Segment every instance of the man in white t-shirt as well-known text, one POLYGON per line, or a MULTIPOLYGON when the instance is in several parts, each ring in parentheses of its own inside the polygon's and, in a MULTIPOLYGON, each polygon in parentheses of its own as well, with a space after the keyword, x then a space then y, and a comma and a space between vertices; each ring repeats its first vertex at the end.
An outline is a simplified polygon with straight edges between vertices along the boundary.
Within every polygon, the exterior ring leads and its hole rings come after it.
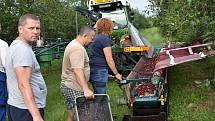
POLYGON ((6 108, 7 100, 7 95, 6 80, 5 66, 6 54, 8 49, 8 45, 7 42, 4 41, 0 39, 0 121, 5 121, 6 108))

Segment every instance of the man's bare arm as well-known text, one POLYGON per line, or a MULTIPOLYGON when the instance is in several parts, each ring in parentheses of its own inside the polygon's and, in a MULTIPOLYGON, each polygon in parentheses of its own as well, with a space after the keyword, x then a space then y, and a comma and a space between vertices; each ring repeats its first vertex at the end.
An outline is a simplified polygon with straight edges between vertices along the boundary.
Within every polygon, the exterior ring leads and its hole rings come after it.
POLYGON ((83 69, 79 68, 74 68, 74 72, 78 80, 78 82, 81 86, 84 92, 84 96, 87 98, 93 98, 93 93, 89 88, 84 74, 83 69))
POLYGON ((43 121, 43 120, 38 109, 37 105, 36 105, 32 90, 30 83, 31 73, 32 69, 29 67, 16 67, 15 69, 17 81, 18 81, 18 86, 21 92, 24 99, 24 101, 26 105, 28 108, 28 109, 32 116, 34 121, 43 121))

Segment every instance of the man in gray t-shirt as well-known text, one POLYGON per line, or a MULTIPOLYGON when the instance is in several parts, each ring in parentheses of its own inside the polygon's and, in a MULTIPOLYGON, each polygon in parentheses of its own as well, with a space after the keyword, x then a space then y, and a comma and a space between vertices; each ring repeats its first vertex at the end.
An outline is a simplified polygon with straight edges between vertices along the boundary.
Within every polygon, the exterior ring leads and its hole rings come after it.
POLYGON ((8 113, 9 121, 44 121, 43 116, 44 118, 44 113, 43 109, 45 106, 46 100, 47 90, 44 79, 41 74, 39 65, 36 59, 33 51, 31 46, 33 41, 37 40, 40 34, 40 21, 38 17, 34 15, 30 14, 26 14, 21 16, 19 20, 18 30, 19 32, 19 36, 12 43, 9 48, 9 51, 7 55, 6 70, 7 77, 8 97, 8 113))

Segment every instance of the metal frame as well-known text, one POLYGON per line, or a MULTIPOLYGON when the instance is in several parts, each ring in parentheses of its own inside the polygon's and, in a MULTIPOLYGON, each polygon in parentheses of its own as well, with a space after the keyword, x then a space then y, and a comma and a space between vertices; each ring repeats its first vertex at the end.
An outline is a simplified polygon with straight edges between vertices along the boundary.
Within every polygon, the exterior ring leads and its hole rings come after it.
MULTIPOLYGON (((108 106, 109 110, 108 108, 110 115, 109 119, 110 118, 110 121, 113 121, 113 118, 111 110, 110 103, 109 104, 110 99, 108 95, 106 94, 94 94, 95 98, 95 99, 88 100, 83 96, 76 97, 75 102, 75 113, 77 121, 81 121, 79 118, 78 109, 77 104, 81 102, 77 102, 77 101, 79 98, 83 98, 86 102, 94 100, 96 100, 97 97, 102 96, 106 96, 108 104, 107 102, 108 106)), ((105 119, 102 121, 109 121, 109 120, 105 120, 105 119)), ((91 120, 89 121, 94 121, 92 120, 91 120)), ((108 113, 107 111, 106 113, 108 113)))

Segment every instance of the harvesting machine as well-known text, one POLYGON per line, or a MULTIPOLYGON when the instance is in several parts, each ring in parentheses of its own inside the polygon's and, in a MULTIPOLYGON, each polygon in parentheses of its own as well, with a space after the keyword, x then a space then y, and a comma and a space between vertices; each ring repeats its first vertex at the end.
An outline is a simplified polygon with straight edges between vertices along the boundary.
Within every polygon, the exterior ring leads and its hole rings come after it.
POLYGON ((119 81, 120 87, 124 90, 126 97, 128 105, 133 109, 133 116, 124 115, 123 121, 166 121, 169 108, 169 97, 168 90, 167 71, 167 67, 173 66, 179 64, 190 61, 193 61, 205 58, 206 57, 215 55, 214 51, 210 50, 210 46, 212 43, 207 44, 203 44, 200 42, 194 42, 189 45, 185 45, 181 44, 176 46, 171 46, 170 44, 164 47, 155 47, 143 37, 141 35, 131 22, 133 17, 129 4, 126 0, 88 0, 88 10, 81 7, 77 7, 76 10, 89 19, 92 26, 94 26, 95 22, 100 18, 108 18, 115 22, 115 26, 112 35, 113 43, 112 50, 114 59, 116 63, 118 70, 127 73, 127 77, 123 80, 119 81))

